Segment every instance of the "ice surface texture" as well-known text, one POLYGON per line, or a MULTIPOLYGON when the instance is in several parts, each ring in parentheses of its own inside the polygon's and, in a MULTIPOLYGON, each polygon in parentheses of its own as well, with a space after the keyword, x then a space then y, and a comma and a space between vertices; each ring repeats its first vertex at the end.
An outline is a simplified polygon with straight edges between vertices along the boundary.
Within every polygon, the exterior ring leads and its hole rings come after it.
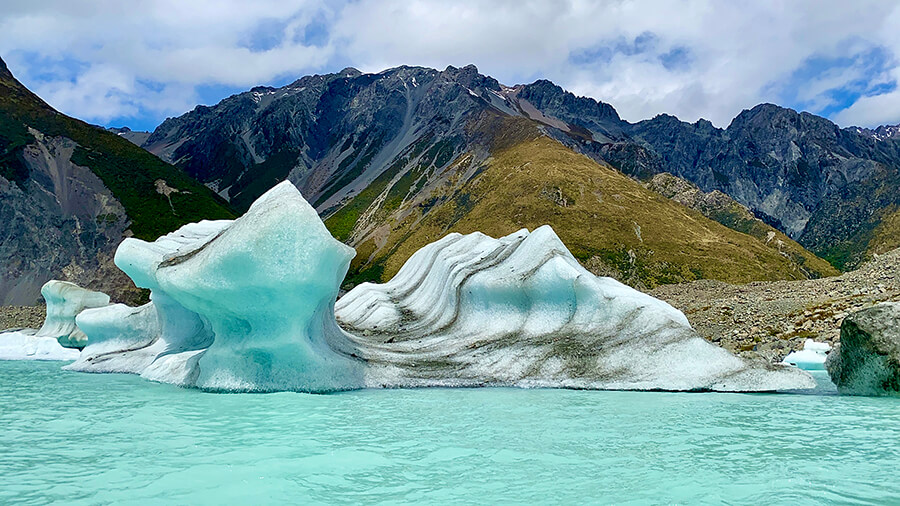
POLYGON ((34 329, 23 329, 25 330, 0 333, 0 360, 49 360, 68 361, 75 360, 79 355, 79 351, 75 349, 62 347, 56 338, 36 336, 34 329))
POLYGON ((608 278, 595 277, 578 263, 548 225, 530 233, 525 229, 497 240, 478 233, 466 235, 452 234, 417 251, 391 281, 382 285, 362 284, 336 302, 337 319, 352 335, 361 356, 369 362, 368 385, 443 386, 499 385, 611 389, 755 391, 813 387, 812 379, 802 371, 747 362, 697 336, 683 314, 669 305, 608 278))
POLYGON ((87 310, 76 318, 89 343, 71 369, 94 372, 133 372, 154 380, 218 391, 267 391, 290 390, 321 392, 369 387, 503 385, 587 388, 751 391, 814 387, 812 378, 798 369, 749 363, 697 337, 682 314, 670 306, 607 278, 597 278, 582 268, 548 226, 496 239, 481 234, 451 235, 418 251, 389 284, 362 284, 334 303, 354 250, 333 239, 311 206, 290 183, 282 183, 265 194, 239 220, 192 224, 150 243, 130 238, 121 244, 114 261, 140 286, 151 289, 151 303, 137 309, 119 305, 87 310), (337 326, 336 317, 349 332, 337 326))

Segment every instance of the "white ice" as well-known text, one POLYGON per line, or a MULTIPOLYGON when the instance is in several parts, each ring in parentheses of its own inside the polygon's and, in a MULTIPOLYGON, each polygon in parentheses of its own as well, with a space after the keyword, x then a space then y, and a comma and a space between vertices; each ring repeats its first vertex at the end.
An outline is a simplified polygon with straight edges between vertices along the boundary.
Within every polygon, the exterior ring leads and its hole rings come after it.
POLYGON ((50 280, 42 286, 41 293, 46 303, 46 317, 44 323, 37 333, 37 337, 51 337, 57 339, 60 345, 71 348, 83 348, 87 342, 87 336, 77 327, 75 319, 78 314, 88 308, 106 307, 110 302, 110 297, 104 293, 85 289, 73 283, 55 280, 50 280))
POLYGON ((0 333, 0 360, 52 360, 67 361, 76 360, 80 350, 62 347, 56 339, 51 337, 41 337, 34 335, 34 330, 27 330, 0 333))
POLYGON ((476 232, 468 235, 452 234, 415 252, 392 280, 382 285, 363 284, 348 292, 336 305, 336 317, 352 335, 361 356, 368 360, 367 386, 463 386, 500 385, 613 389, 754 391, 813 387, 813 379, 800 371, 743 360, 697 336, 683 314, 671 306, 609 278, 595 277, 581 266, 548 225, 529 233, 526 229, 497 240, 476 232))
POLYGON ((78 348, 85 346, 87 337, 76 324, 76 315, 88 308, 107 306, 110 300, 106 294, 84 289, 70 282, 51 280, 43 285, 41 293, 46 303, 46 317, 40 330, 23 329, 12 332, 0 333, 0 360, 75 360, 79 354, 78 348))
POLYGON ((806 339, 803 350, 790 352, 782 361, 785 364, 792 365, 804 370, 825 370, 824 366, 828 353, 831 349, 830 344, 817 342, 810 339, 806 339))

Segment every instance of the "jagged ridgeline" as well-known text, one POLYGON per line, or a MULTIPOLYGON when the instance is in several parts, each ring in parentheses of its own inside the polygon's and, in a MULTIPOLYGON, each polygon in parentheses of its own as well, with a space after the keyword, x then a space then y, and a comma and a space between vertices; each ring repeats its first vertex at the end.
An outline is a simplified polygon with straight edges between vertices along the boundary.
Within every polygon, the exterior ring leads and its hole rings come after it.
POLYGON ((282 88, 259 87, 226 99, 213 107, 200 107, 180 117, 166 120, 141 145, 185 170, 242 209, 278 181, 289 178, 315 206, 334 235, 359 250, 350 272, 350 282, 389 279, 415 250, 447 233, 480 231, 497 236, 550 223, 580 261, 595 272, 615 276, 638 287, 703 278, 740 282, 767 279, 795 279, 833 274, 836 270, 779 232, 777 240, 725 226, 648 189, 609 166, 599 146, 631 145, 616 152, 647 153, 627 134, 629 124, 620 120, 613 107, 562 93, 558 100, 547 94, 558 88, 545 81, 511 89, 469 67, 438 70, 405 66, 370 75, 349 68, 337 74, 308 76, 282 88), (568 106, 569 98, 578 109, 579 124, 553 108, 568 106))
POLYGON ((133 296, 136 290, 111 263, 112 253, 123 237, 129 235, 150 239, 171 231, 186 223, 205 218, 232 218, 233 214, 225 201, 178 169, 112 133, 59 113, 19 83, 0 60, 0 266, 0 304, 32 304, 40 299, 40 286, 50 278, 64 279, 109 292, 118 298, 133 296))
POLYGON ((721 191, 752 211, 757 216, 840 269, 853 268, 868 257, 900 246, 897 211, 900 203, 900 126, 871 129, 842 128, 825 118, 765 103, 742 112, 723 130, 702 119, 691 124, 665 114, 632 125, 609 113, 608 106, 587 98, 577 97, 544 80, 525 87, 520 96, 526 97, 542 115, 566 122, 571 131, 588 131, 580 139, 568 132, 556 136, 577 150, 599 160, 605 160, 623 172, 644 181, 666 171, 691 182, 705 192, 721 191))

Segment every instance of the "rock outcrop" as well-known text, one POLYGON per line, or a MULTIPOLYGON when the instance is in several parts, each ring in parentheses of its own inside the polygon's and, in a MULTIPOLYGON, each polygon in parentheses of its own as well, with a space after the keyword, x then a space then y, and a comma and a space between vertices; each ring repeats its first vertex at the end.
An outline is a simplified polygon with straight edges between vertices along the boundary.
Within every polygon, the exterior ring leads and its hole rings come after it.
POLYGON ((201 217, 229 217, 233 216, 213 194, 178 170, 115 134, 59 113, 19 83, 0 60, 0 267, 0 305, 33 305, 39 300, 41 286, 50 279, 64 280, 108 293, 118 300, 135 301, 142 299, 141 294, 113 263, 112 257, 119 242, 127 236, 155 237, 201 217), (180 191, 171 197, 157 192, 156 183, 159 179, 180 191))
POLYGON ((841 393, 856 395, 900 395, 900 303, 883 303, 862 311, 857 312, 845 319, 841 327, 841 344, 827 357, 826 366, 829 374, 841 393))

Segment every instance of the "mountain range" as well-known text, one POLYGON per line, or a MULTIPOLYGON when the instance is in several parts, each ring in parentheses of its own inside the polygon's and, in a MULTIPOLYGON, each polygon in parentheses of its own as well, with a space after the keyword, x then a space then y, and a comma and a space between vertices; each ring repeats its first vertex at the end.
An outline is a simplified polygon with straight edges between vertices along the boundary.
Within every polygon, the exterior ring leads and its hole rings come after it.
POLYGON ((351 68, 332 74, 307 76, 281 88, 258 87, 165 121, 152 132, 134 132, 126 128, 102 132, 102 138, 137 144, 162 160, 156 167, 192 178, 216 193, 209 201, 222 214, 243 212, 255 198, 281 180, 290 179, 317 209, 334 235, 358 249, 347 284, 389 278, 415 250, 449 232, 482 232, 496 236, 549 223, 586 268, 640 287, 704 278, 733 282, 820 277, 853 267, 868 256, 900 245, 899 140, 894 127, 842 129, 824 118, 764 103, 741 113, 723 130, 704 120, 689 124, 667 114, 633 124, 621 119, 611 105, 575 95, 546 80, 509 87, 469 66, 442 70, 404 66, 369 75, 351 68))
MULTIPOLYGON (((691 124, 665 114, 633 124, 621 119, 612 105, 575 95, 546 80, 509 88, 469 66, 441 71, 417 67, 399 67, 376 74, 363 74, 353 68, 322 76, 308 76, 282 88, 259 87, 228 98, 213 107, 200 106, 185 115, 164 121, 141 145, 204 182, 241 209, 275 181, 290 178, 326 217, 338 214, 345 229, 350 221, 339 211, 348 207, 364 217, 376 199, 365 205, 356 198, 380 176, 392 169, 398 178, 412 169, 397 163, 428 151, 433 167, 444 170, 471 155, 470 165, 478 165, 491 158, 490 133, 477 129, 489 115, 496 121, 528 120, 543 134, 573 150, 646 184, 656 174, 671 173, 707 192, 719 191, 747 208, 753 215, 841 269, 852 268, 872 254, 897 245, 896 213, 900 200, 897 171, 900 166, 900 127, 841 128, 824 118, 765 103, 740 113, 724 130, 703 119, 691 124)), ((353 220, 354 228, 343 235, 362 245, 371 222, 353 220)), ((410 175, 427 188, 430 176, 410 175)))

